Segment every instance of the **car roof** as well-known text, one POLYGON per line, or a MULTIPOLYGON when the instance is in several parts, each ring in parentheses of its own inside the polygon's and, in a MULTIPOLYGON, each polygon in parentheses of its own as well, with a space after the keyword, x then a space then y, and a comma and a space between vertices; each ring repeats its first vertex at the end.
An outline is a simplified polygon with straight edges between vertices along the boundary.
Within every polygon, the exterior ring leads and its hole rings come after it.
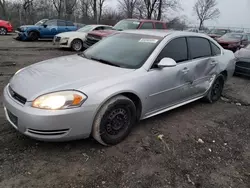
MULTIPOLYGON (((104 26, 113 27, 111 25, 97 24, 89 24, 87 25, 99 27, 104 26)), ((86 24, 85 26, 87 26, 86 24)))
POLYGON ((164 23, 164 21, 155 20, 145 19, 123 19, 126 20, 136 21, 145 22, 153 22, 160 23, 164 23))
POLYGON ((152 36, 161 37, 163 38, 169 35, 186 36, 192 36, 203 37, 207 38, 208 36, 205 34, 201 33, 197 33, 185 31, 168 30, 164 30, 158 29, 160 30, 130 30, 122 31, 122 33, 135 34, 144 35, 148 35, 152 36))

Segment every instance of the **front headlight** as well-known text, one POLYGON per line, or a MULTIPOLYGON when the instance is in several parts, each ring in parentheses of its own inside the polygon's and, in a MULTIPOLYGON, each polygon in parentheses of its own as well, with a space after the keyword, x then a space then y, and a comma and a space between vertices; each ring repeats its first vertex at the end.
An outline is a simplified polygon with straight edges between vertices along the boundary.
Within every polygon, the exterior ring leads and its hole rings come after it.
POLYGON ((87 96, 80 92, 76 91, 63 91, 59 92, 56 92, 48 94, 43 95, 34 100, 32 104, 32 107, 37 108, 51 110, 67 109, 81 106, 81 105, 87 98, 87 96))
POLYGON ((65 37, 60 39, 62 40, 59 42, 67 42, 69 39, 69 37, 65 37))
POLYGON ((21 31, 24 31, 22 32, 26 31, 27 28, 25 27, 21 27, 21 31))

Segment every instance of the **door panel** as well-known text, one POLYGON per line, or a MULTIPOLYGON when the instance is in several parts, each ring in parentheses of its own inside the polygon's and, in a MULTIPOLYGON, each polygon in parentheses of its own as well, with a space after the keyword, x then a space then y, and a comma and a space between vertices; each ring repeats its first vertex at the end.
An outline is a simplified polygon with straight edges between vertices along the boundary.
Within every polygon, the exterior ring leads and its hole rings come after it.
POLYGON ((218 69, 218 63, 216 57, 208 57, 208 58, 193 60, 192 64, 193 65, 189 67, 193 70, 191 72, 192 78, 191 87, 192 97, 193 97, 204 94, 210 87, 211 86, 211 82, 213 77, 216 73, 218 69))
POLYGON ((145 111, 149 112, 146 114, 154 113, 168 107, 186 100, 190 96, 190 92, 189 89, 191 85, 191 78, 192 78, 189 71, 187 67, 187 64, 183 63, 184 64, 180 64, 175 67, 167 67, 163 69, 154 69, 150 71, 148 76, 150 77, 150 88, 148 109, 145 111))

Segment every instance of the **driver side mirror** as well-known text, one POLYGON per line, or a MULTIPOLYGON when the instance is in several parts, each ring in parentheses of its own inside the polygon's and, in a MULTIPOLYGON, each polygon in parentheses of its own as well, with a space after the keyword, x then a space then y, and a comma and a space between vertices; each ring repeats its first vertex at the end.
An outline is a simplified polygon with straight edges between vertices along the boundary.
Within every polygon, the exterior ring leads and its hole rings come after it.
POLYGON ((156 65, 160 68, 169 67, 174 67, 178 64, 175 62, 176 61, 171 58, 164 58, 156 65))
POLYGON ((43 25, 45 29, 47 26, 45 23, 44 25, 43 25))

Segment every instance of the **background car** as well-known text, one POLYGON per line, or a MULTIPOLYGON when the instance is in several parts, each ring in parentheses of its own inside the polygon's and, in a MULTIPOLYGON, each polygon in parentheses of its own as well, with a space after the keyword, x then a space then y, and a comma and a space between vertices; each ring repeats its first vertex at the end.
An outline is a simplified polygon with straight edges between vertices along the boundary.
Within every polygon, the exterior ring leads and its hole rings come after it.
POLYGON ((236 61, 235 74, 239 74, 243 75, 250 76, 250 44, 244 48, 242 48, 235 53, 236 61))
POLYGON ((242 33, 227 33, 221 37, 216 39, 219 44, 225 49, 228 49, 234 52, 235 52, 241 48, 246 46, 247 44, 248 46, 248 38, 246 34, 242 33))
POLYGON ((46 19, 39 21, 37 24, 33 25, 25 25, 18 28, 16 32, 17 32, 18 36, 15 38, 18 40, 28 40, 35 41, 39 39, 48 38, 52 38, 57 34, 64 32, 77 30, 77 26, 75 26, 73 22, 69 21, 61 20, 57 19, 47 20, 46 19))
POLYGON ((226 34, 226 33, 230 33, 232 31, 228 29, 211 29, 208 33, 208 34, 210 37, 215 39, 220 37, 226 34))
POLYGON ((0 35, 7 35, 5 34, 9 33, 13 31, 13 27, 10 22, 2 20, 0 20, 0 35))
POLYGON ((142 29, 167 29, 166 23, 161 21, 154 20, 138 19, 125 19, 120 21, 111 29, 113 30, 95 31, 89 32, 84 43, 84 48, 88 48, 102 39, 119 31, 127 30, 142 29))
POLYGON ((126 138, 137 121, 148 118, 203 98, 212 103, 220 99, 224 84, 233 74, 235 66, 235 57, 231 51, 225 50, 207 35, 194 33, 173 31, 165 32, 153 30, 131 30, 118 33, 104 39, 82 53, 53 59, 30 65, 16 73, 4 89, 3 102, 7 119, 13 127, 25 135, 39 140, 56 141, 62 141, 86 138, 92 134, 97 141, 104 145, 115 145, 126 138))
POLYGON ((67 32, 61 33, 55 36, 53 42, 54 44, 59 46, 61 48, 70 48, 74 51, 81 51, 83 47, 83 43, 86 39, 86 36, 88 32, 96 30, 108 30, 112 29, 112 26, 104 25, 87 25, 76 31, 67 32))

